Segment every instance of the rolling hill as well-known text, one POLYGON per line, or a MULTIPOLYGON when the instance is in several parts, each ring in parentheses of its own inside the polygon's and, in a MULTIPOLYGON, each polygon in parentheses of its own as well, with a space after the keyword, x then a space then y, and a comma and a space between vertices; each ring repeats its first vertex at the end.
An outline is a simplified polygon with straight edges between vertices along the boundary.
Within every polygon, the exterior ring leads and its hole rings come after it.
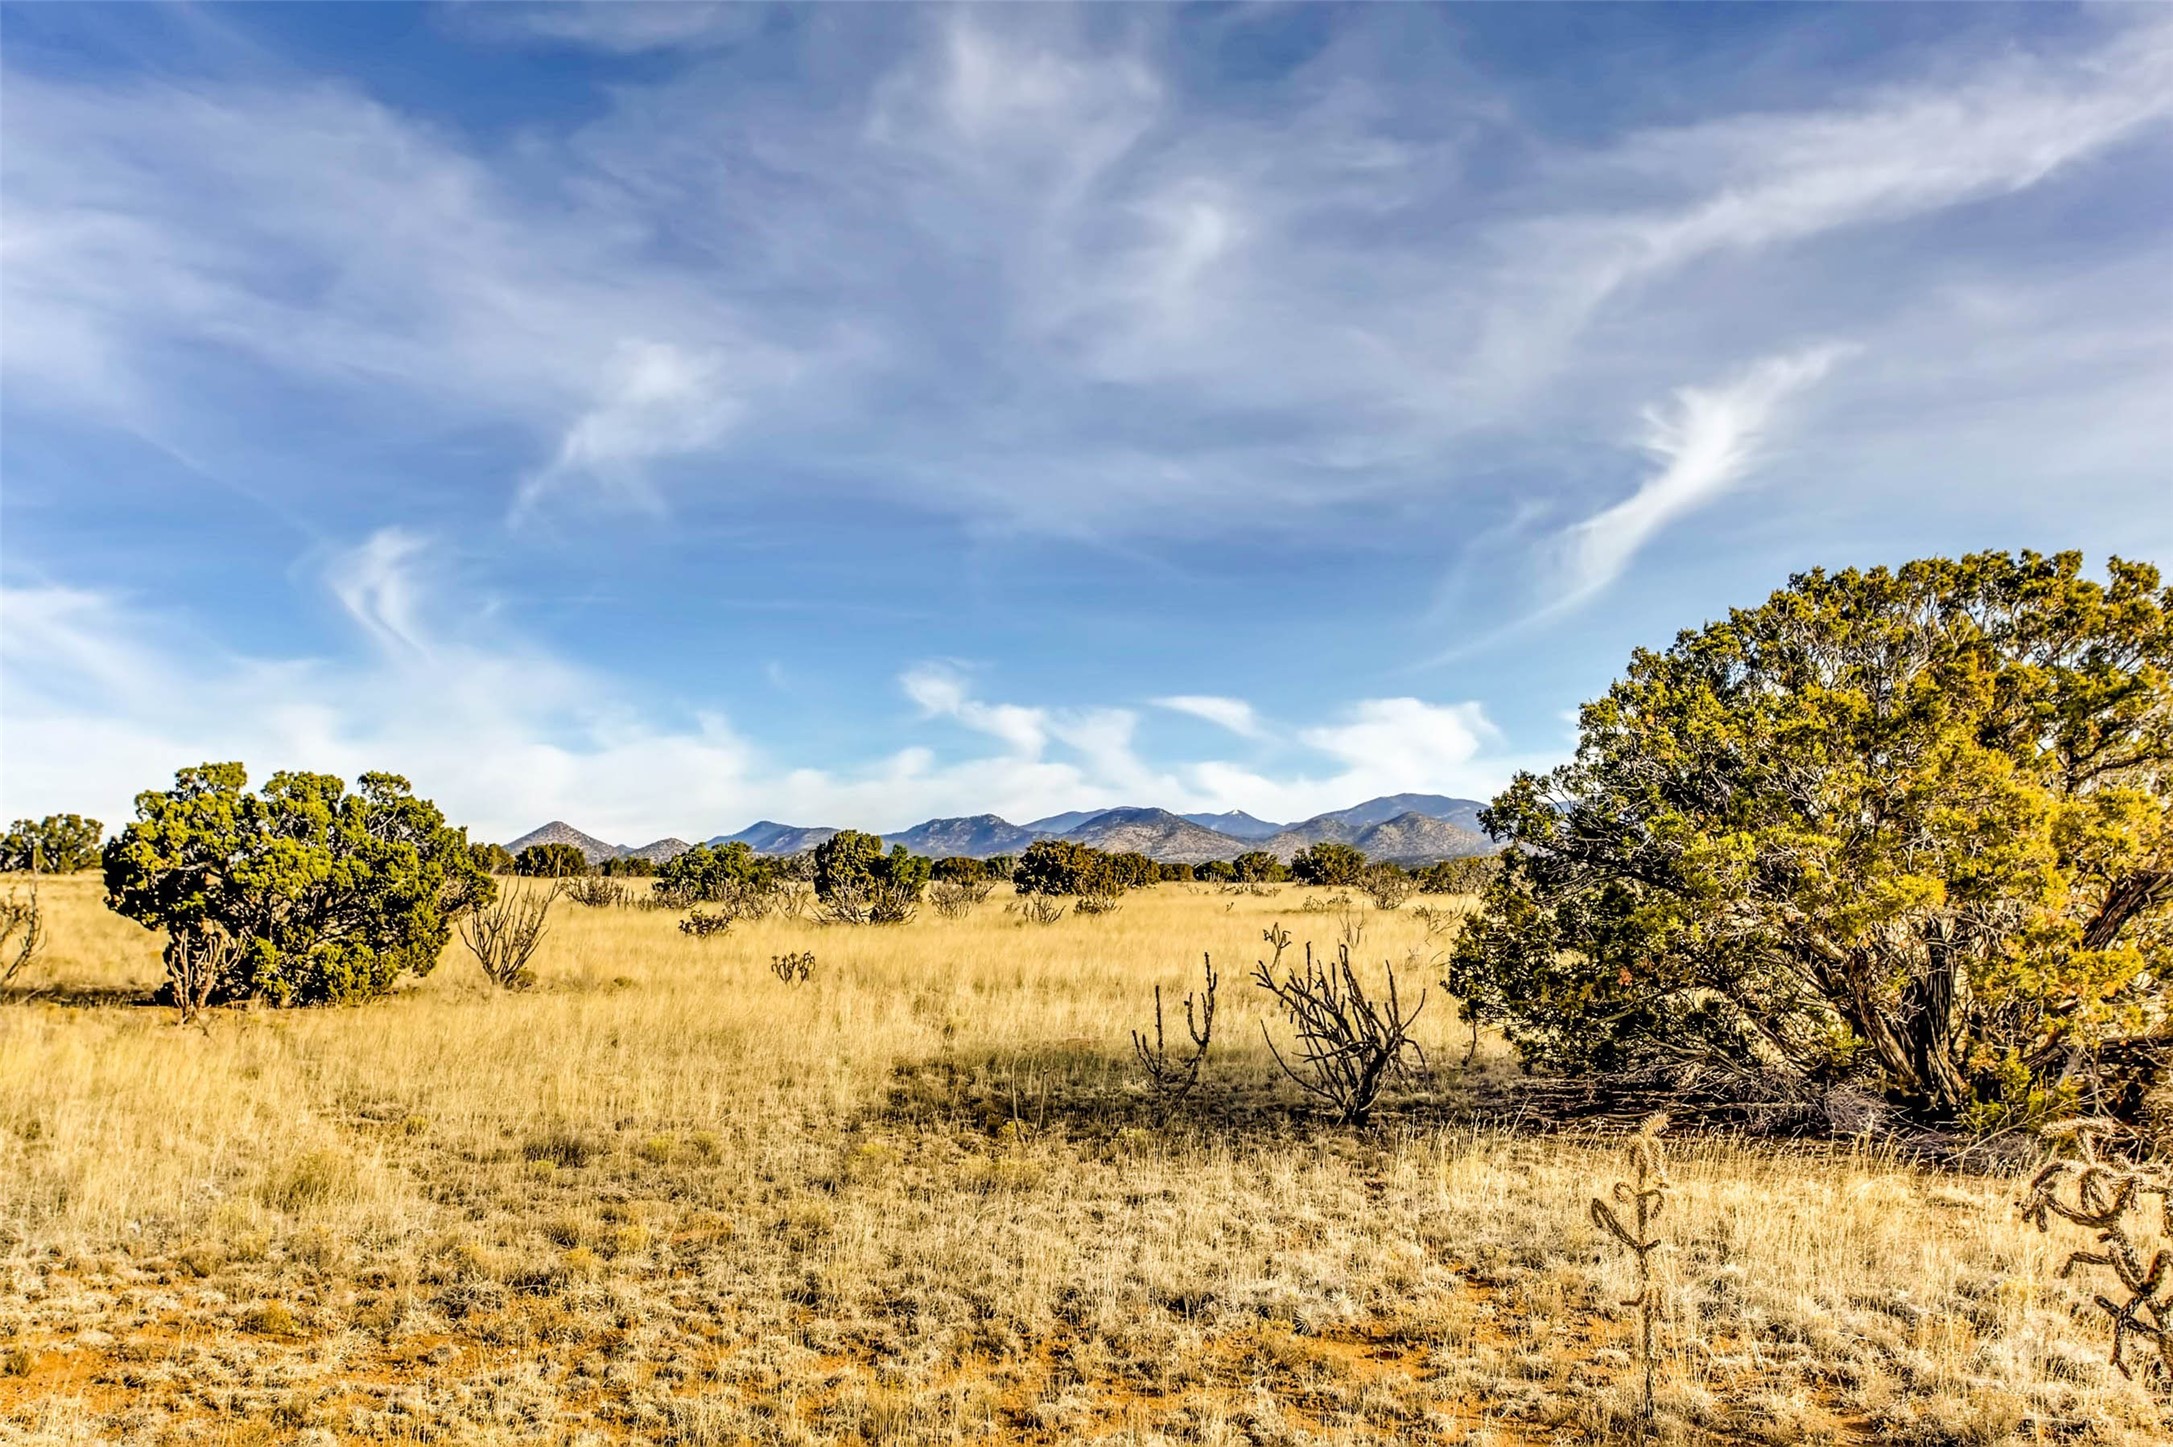
POLYGON ((1113 852, 1136 851, 1162 862, 1192 863, 1231 858, 1253 846, 1247 842, 1205 827, 1159 808, 1122 808, 1105 811, 1060 836, 1066 840, 1113 852))
POLYGON ((993 814, 963 817, 931 819, 904 831, 883 836, 886 846, 903 844, 916 853, 935 857, 958 856, 985 858, 1000 854, 1018 854, 1043 834, 1028 827, 1017 826, 993 814))
POLYGON ((624 851, 622 846, 613 845, 585 833, 562 821, 554 820, 510 842, 506 847, 516 856, 527 847, 553 843, 569 844, 581 850, 586 860, 591 864, 619 857, 624 851))
MULTIPOLYGON (((1480 802, 1430 794, 1399 794, 1378 798, 1289 825, 1274 824, 1241 811, 1180 815, 1160 808, 1136 807, 1070 811, 1018 826, 994 814, 931 819, 883 837, 887 846, 899 844, 930 857, 1018 854, 1038 838, 1057 837, 1113 852, 1135 851, 1164 862, 1197 863, 1264 849, 1286 860, 1305 847, 1327 839, 1350 844, 1377 858, 1412 864, 1487 852, 1493 847, 1476 825, 1480 802)), ((611 844, 554 820, 508 845, 515 853, 532 844, 559 842, 576 845, 591 863, 635 855, 660 863, 691 847, 683 840, 667 837, 639 847, 611 844)), ((763 819, 734 833, 714 836, 707 843, 744 842, 760 854, 782 856, 810 850, 838 832, 836 828, 796 826, 763 819)))
POLYGON ((837 828, 791 826, 764 819, 733 834, 715 836, 706 842, 712 845, 729 842, 746 842, 757 854, 782 856, 799 853, 813 848, 839 832, 837 828))

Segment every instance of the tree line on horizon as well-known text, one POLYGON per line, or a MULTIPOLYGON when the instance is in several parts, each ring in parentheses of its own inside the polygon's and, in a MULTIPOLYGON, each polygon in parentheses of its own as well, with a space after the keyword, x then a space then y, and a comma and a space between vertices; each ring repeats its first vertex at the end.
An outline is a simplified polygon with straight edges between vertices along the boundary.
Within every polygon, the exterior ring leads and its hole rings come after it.
MULTIPOLYGON (((1994 553, 1796 576, 1762 603, 1633 654, 1622 678, 1581 710, 1576 757, 1546 774, 1522 773, 1481 815, 1502 853, 1430 877, 1481 891, 1481 905, 1454 946, 1447 982, 1476 1023, 1498 1026, 1533 1070, 1624 1079, 1731 1081, 1745 1091, 1866 1085, 1915 1116, 1990 1130, 2087 1110, 2132 1119, 2173 1068, 2167 985, 2173 935, 2173 594, 2152 565, 2111 558, 2103 580, 2083 575, 2080 554, 1994 553)), ((200 765, 136 799, 136 817, 97 853, 112 908, 168 935, 168 966, 215 935, 233 959, 219 997, 295 1005, 365 1001, 434 966, 454 921, 496 897, 495 875, 649 874, 660 897, 691 904, 788 881, 807 884, 843 918, 901 919, 931 886, 1009 879, 1022 895, 1102 896, 1165 880, 1357 884, 1382 867, 1347 845, 1324 841, 1285 865, 1263 851, 1194 867, 1041 839, 1011 860, 931 859, 848 829, 805 855, 771 859, 741 844, 697 846, 662 864, 614 859, 595 871, 572 845, 475 846, 399 776, 277 773, 252 793, 240 763, 200 765)), ((4 845, 11 868, 89 863, 96 822, 57 816, 12 828, 4 845)))

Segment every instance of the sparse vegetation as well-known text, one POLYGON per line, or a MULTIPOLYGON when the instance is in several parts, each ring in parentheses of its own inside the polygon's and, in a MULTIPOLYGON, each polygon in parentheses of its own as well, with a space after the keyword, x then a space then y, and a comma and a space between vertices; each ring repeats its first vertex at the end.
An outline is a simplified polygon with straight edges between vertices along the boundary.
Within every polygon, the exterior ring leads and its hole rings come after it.
POLYGON ((721 911, 708 911, 698 907, 689 911, 677 926, 680 932, 694 938, 707 939, 724 935, 731 929, 736 920, 731 914, 721 911))
POLYGON ((770 971, 779 979, 787 984, 805 983, 811 978, 816 962, 814 953, 810 951, 799 951, 773 956, 770 971))
POLYGON ((1406 902, 1417 890, 1416 880, 1399 865, 1387 861, 1368 865, 1360 876, 1360 886, 1377 909, 1394 910, 1406 902))
MULTIPOLYGON (((529 966, 553 987, 507 996, 466 968, 415 976, 367 1012, 208 1013, 194 1030, 128 1004, 161 979, 160 941, 101 908, 94 877, 40 880, 51 932, 38 1003, 0 1007, 0 1341, 0 1437, 45 1447, 93 1441, 288 1440, 655 1440, 984 1443, 1584 1444, 1619 1442, 1636 1431, 1640 1322, 1585 1213, 1620 1152, 1585 1133, 1549 1133, 1498 1034, 1452 1082, 1383 1093, 1367 1130, 1348 1129, 1279 1071, 1259 1029, 1289 1035, 1268 992, 1218 992, 1211 1052, 1167 1130, 1136 1051, 1175 939, 1223 957, 1280 917, 1333 953, 1334 917, 1290 915, 1306 888, 1271 897, 1136 889, 1113 919, 1022 934, 1000 909, 845 933, 784 914, 740 920, 723 949, 687 937, 665 911, 558 909, 529 966), (765 977, 773 958, 819 952, 806 987, 765 977)), ((2127 1336, 2132 1382, 2107 1365, 2100 1294, 2125 1300, 2106 1267, 2057 1268, 2095 1233, 2059 1220, 2042 1236, 2013 1210, 2030 1173, 1907 1164, 1888 1146, 1740 1141, 1678 1125, 1668 1134, 1674 1247, 1657 1274, 1655 1438, 1664 1442, 2156 1447, 2172 1409, 2148 1392, 2150 1343, 2127 1336)), ((1431 947, 1410 907, 1368 917, 1366 958, 1431 947)), ((1431 1004, 1410 1028, 1429 1056, 1464 1048, 1464 1026, 1431 1004)), ((1173 1070, 1189 1051, 1169 997, 1165 1047, 1173 1070)), ((2128 1229, 2147 1269, 2153 1246, 2132 1211, 2128 1229)))
POLYGON ((993 892, 994 883, 986 879, 965 880, 953 879, 940 879, 930 886, 929 899, 941 917, 950 920, 964 919, 978 906, 986 902, 993 892))

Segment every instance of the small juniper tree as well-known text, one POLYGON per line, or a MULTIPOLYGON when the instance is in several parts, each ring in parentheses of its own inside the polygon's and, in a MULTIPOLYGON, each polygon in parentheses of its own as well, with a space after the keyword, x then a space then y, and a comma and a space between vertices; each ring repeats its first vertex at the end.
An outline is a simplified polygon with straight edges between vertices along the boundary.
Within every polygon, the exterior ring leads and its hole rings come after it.
POLYGON ((215 925, 234 945, 210 999, 258 998, 279 1005, 352 1003, 383 995, 405 974, 424 975, 436 965, 457 919, 496 897, 495 883, 475 864, 462 831, 448 827, 434 803, 414 796, 407 781, 391 774, 364 774, 352 794, 336 776, 279 772, 252 794, 242 765, 228 762, 180 770, 172 791, 147 791, 136 798, 138 817, 104 847, 104 879, 109 907, 147 927, 167 929, 169 971, 192 941, 215 925))

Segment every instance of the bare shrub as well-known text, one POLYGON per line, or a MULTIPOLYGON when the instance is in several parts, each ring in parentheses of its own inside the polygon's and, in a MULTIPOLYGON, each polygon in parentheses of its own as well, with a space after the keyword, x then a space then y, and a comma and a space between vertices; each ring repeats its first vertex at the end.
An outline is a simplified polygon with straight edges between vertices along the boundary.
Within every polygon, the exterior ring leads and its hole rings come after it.
POLYGON ((1203 955, 1204 992, 1188 992, 1184 1001, 1187 1030, 1193 1049, 1173 1059, 1165 1042, 1161 986, 1154 989, 1155 1009, 1153 1046, 1139 1030, 1132 1033, 1135 1054, 1156 1103, 1158 1117, 1164 1121, 1181 1105, 1197 1083, 1212 1037, 1218 981, 1209 956, 1203 955))
POLYGON ((1281 885, 1257 881, 1249 881, 1222 884, 1217 886, 1216 893, 1223 895, 1230 895, 1256 897, 1274 897, 1281 893, 1281 885))
POLYGON ((734 916, 725 912, 709 912, 694 907, 679 924, 680 931, 694 938, 705 939, 728 932, 734 922, 734 916))
POLYGON ((1631 1178, 1614 1183, 1611 1192, 1614 1203, 1634 1212, 1634 1227, 1603 1197, 1592 1198, 1589 1209, 1591 1221, 1636 1258, 1639 1287, 1637 1295, 1623 1305, 1636 1308, 1640 1315, 1640 1355, 1643 1368, 1642 1423, 1647 1434, 1653 1429, 1655 1414, 1655 1320, 1659 1302, 1651 1258, 1666 1244, 1653 1231, 1665 1208, 1670 1182, 1666 1175, 1658 1138, 1669 1122, 1664 1112, 1647 1117, 1630 1144, 1631 1178))
POLYGON ((1065 905, 1055 898, 1042 895, 1032 895, 1023 898, 1006 907, 1007 912, 1015 911, 1024 923, 1051 925, 1062 919, 1067 911, 1065 905))
POLYGON ((2073 1251, 2058 1274, 2064 1280, 2079 1266, 2108 1267, 2127 1296, 2122 1302, 2100 1293, 2093 1300, 2110 1319, 2112 1334, 2109 1362, 2125 1376, 2133 1376, 2125 1355, 2126 1338, 2133 1335, 2155 1344, 2159 1360, 2153 1367, 2159 1389, 2173 1391, 2173 1295, 2168 1295, 2169 1251, 2157 1249, 2146 1263, 2136 1237, 2144 1230, 2145 1201, 2154 1194, 2160 1201, 2160 1235, 2173 1236, 2173 1175, 2098 1160, 2097 1141, 2126 1129, 2112 1121, 2082 1120, 2049 1129, 2045 1134, 2073 1141, 2078 1157, 2052 1160, 2037 1173, 2020 1208, 2024 1218, 2045 1232, 2052 1213, 2097 1232, 2101 1252, 2073 1251), (2071 1182, 2075 1192, 2072 1203, 2060 1198, 2059 1191, 2071 1182))
POLYGON ((824 923, 889 925, 909 922, 917 913, 917 892, 909 886, 879 881, 871 884, 843 884, 834 886, 829 897, 820 901, 819 916, 824 923))
POLYGON ((1399 866, 1392 863, 1380 863, 1368 867, 1361 877, 1360 885, 1378 909, 1395 910, 1408 900, 1417 890, 1417 881, 1399 866))
POLYGON ((461 938, 493 985, 505 990, 525 990, 536 982, 529 963, 545 934, 550 907, 562 891, 562 882, 554 880, 548 889, 505 887, 493 903, 469 914, 460 924, 461 938))
POLYGON ((0 901, 0 987, 10 983, 41 952, 46 940, 44 915, 35 881, 29 885, 26 899, 11 888, 5 901, 0 901))
POLYGON ((1348 914, 1357 907, 1355 898, 1346 890, 1340 890, 1334 894, 1312 896, 1305 899, 1298 905, 1298 912, 1303 914, 1338 915, 1348 914))
POLYGON ((174 937, 166 954, 168 989, 183 1026, 196 1021, 208 1006, 221 981, 233 965, 240 949, 237 942, 216 924, 210 923, 174 937))
POLYGON ((564 895, 574 903, 593 908, 623 907, 631 902, 630 888, 621 880, 599 876, 584 876, 567 881, 564 890, 564 895))
POLYGON ((804 983, 811 977, 816 961, 812 950, 773 956, 771 963, 771 972, 787 984, 804 983))
POLYGON ((1099 893, 1088 893, 1077 896, 1073 906, 1074 914, 1081 916, 1095 916, 1113 914, 1123 908, 1114 895, 1099 893))
POLYGON ((930 900, 941 917, 950 920, 960 920, 970 915, 974 908, 988 899, 993 889, 993 882, 984 879, 971 882, 956 880, 939 880, 930 887, 930 900))
POLYGON ((1319 965, 1307 943, 1303 971, 1286 970, 1279 979, 1276 972, 1292 937, 1280 925, 1263 933, 1274 949, 1274 960, 1258 962, 1253 981, 1272 995, 1296 1029, 1301 1072, 1282 1056, 1263 1022, 1263 1033, 1280 1068, 1299 1087, 1332 1107, 1340 1124, 1364 1124, 1389 1080, 1410 1073, 1412 1058, 1424 1068, 1424 1053, 1408 1034, 1425 1004, 1425 991, 1407 1014, 1401 1007, 1394 966, 1385 962, 1387 998, 1379 1002, 1368 996, 1351 963, 1350 945, 1340 945, 1333 966, 1319 965))

